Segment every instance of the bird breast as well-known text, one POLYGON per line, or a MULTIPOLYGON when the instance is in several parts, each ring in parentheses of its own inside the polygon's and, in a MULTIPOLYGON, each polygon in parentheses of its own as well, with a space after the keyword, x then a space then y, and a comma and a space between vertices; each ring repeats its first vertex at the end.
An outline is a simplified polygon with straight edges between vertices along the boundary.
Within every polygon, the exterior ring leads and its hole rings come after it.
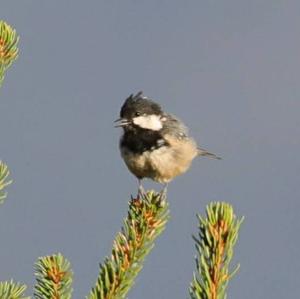
POLYGON ((148 150, 141 153, 135 153, 125 146, 120 146, 122 156, 127 166, 132 173, 139 178, 147 177, 161 183, 166 183, 170 181, 175 177, 185 172, 189 168, 192 161, 198 154, 196 143, 192 139, 186 138, 181 140, 171 135, 164 136, 166 145, 165 145, 153 150, 148 150))

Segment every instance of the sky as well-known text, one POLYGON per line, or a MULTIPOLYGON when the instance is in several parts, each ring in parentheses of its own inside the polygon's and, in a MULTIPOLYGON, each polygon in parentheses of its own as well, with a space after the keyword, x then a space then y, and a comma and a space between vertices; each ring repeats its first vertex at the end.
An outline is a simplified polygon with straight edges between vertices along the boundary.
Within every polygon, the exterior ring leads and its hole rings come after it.
MULTIPOLYGON (((59 252, 69 259, 75 274, 73 299, 84 298, 94 284, 98 273, 98 265, 110 252, 114 237, 121 227, 130 195, 136 193, 137 181, 129 172, 120 157, 118 146, 121 131, 112 127, 124 100, 130 94, 140 90, 161 104, 165 110, 179 116, 189 126, 191 134, 201 146, 221 156, 221 161, 202 158, 195 160, 190 170, 184 175, 175 179, 168 187, 171 218, 164 233, 157 241, 128 297, 148 299, 157 298, 188 298, 188 289, 195 266, 195 248, 191 235, 197 233, 197 213, 204 213, 206 205, 212 201, 226 201, 232 204, 238 216, 245 216, 234 256, 233 265, 241 263, 240 271, 229 283, 228 298, 259 299, 295 298, 299 295, 300 247, 299 195, 300 147, 300 34, 299 1, 257 0, 197 0, 184 1, 174 0, 73 1, 0 0, 0 18, 13 26, 20 36, 20 56, 7 72, 0 94, 0 158, 9 165, 14 183, 8 188, 9 196, 0 209, 0 234, 1 238, 0 269, 0 281, 13 279, 27 284, 31 295, 34 282, 33 266, 38 257, 59 252)), ((144 182, 145 188, 161 189, 160 185, 144 182)))

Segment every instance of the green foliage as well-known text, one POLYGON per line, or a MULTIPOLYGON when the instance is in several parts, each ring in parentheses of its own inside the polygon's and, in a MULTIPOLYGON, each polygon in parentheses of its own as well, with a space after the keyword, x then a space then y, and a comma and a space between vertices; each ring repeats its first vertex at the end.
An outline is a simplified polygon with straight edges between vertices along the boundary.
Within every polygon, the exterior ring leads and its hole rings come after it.
POLYGON ((7 196, 7 192, 3 190, 5 189, 5 187, 12 183, 12 180, 9 180, 8 178, 10 174, 9 170, 6 164, 4 163, 0 160, 0 204, 3 203, 3 202, 7 196))
POLYGON ((24 293, 26 289, 26 286, 19 283, 16 283, 12 281, 8 282, 7 281, 5 282, 0 282, 0 298, 3 299, 28 299, 31 297, 26 297, 25 298, 24 293))
MULTIPOLYGON (((133 199, 129 202, 129 208, 128 215, 124 222, 121 232, 117 234, 113 244, 112 254, 100 266, 100 270, 96 284, 86 299, 125 299, 129 290, 133 285, 136 277, 141 269, 146 256, 154 246, 154 241, 163 231, 169 217, 168 205, 166 201, 161 199, 161 194, 150 191, 143 198, 133 199)), ((234 275, 238 268, 230 273, 229 266, 233 253, 233 249, 238 237, 238 232, 243 219, 237 219, 230 204, 218 202, 207 205, 205 219, 198 215, 199 221, 199 237, 195 238, 198 255, 196 259, 197 269, 190 287, 190 295, 192 299, 226 299, 226 289, 229 279, 234 275)), ((60 254, 39 258, 36 264, 35 273, 37 281, 34 290, 34 299, 71 299, 72 291, 72 280, 73 274, 70 268, 70 263, 60 254)), ((0 282, 0 299, 30 299, 23 294, 27 286, 12 282, 0 282)))
POLYGON ((7 70, 12 63, 12 62, 16 60, 18 56, 18 48, 17 46, 19 39, 14 29, 4 21, 0 20, 0 87, 5 76, 4 75, 5 71, 7 70))
POLYGON ((73 273, 70 267, 70 263, 60 254, 55 254, 55 255, 43 257, 39 258, 36 264, 35 274, 37 282, 35 288, 34 297, 38 299, 70 299, 72 292, 72 283, 73 273))
POLYGON ((166 201, 162 200, 160 194, 150 191, 145 195, 143 199, 130 199, 128 215, 124 221, 124 225, 121 231, 116 237, 113 246, 111 257, 107 257, 102 265, 100 265, 100 272, 95 286, 87 298, 90 299, 120 299, 125 298, 129 290, 132 286, 137 275, 142 268, 142 264, 146 256, 153 248, 155 239, 161 234, 164 229, 169 216, 168 206, 166 201))
POLYGON ((229 271, 229 266, 233 253, 233 249, 238 237, 239 228, 244 218, 237 219, 234 213, 232 206, 223 202, 216 202, 208 205, 206 209, 206 217, 205 219, 198 215, 199 223, 199 234, 197 239, 195 236, 196 247, 198 256, 196 259, 197 270, 192 281, 190 289, 190 295, 192 299, 226 299, 226 289, 229 279, 235 274, 239 267, 239 265, 231 274, 229 271))
MULTIPOLYGON (((168 204, 160 194, 150 191, 143 198, 131 199, 128 214, 121 231, 117 235, 114 241, 111 256, 106 258, 100 266, 98 278, 87 299, 124 299, 141 269, 145 258, 154 246, 154 242, 164 229, 169 217, 168 204)), ((236 219, 232 208, 229 204, 217 202, 207 206, 205 220, 199 216, 199 236, 195 239, 198 256, 196 260, 197 269, 190 287, 190 295, 192 299, 226 299, 226 288, 229 280, 239 268, 229 273, 229 266, 233 253, 233 249, 238 237, 238 232, 243 219, 236 219)), ((38 258, 35 269, 36 281, 33 296, 37 299, 70 299, 72 294, 72 283, 73 273, 70 267, 70 263, 60 254, 49 256, 38 258)), ((19 38, 13 28, 0 19, 0 88, 3 81, 5 72, 18 57, 18 44, 19 38)), ((0 282, 0 299, 30 299, 23 296, 27 286, 11 281, 9 282, 0 282)), ((7 195, 5 188, 13 181, 9 179, 9 169, 0 159, 0 204, 4 201, 7 195)))

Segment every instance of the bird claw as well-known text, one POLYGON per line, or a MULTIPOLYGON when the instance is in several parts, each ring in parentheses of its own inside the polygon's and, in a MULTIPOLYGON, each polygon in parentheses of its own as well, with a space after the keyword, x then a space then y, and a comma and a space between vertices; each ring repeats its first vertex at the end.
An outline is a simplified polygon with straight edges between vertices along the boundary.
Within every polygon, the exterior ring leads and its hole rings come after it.
POLYGON ((141 199, 145 197, 146 195, 146 193, 142 185, 140 184, 139 183, 137 198, 141 198, 141 199))
POLYGON ((162 202, 166 201, 167 195, 167 186, 169 185, 165 184, 163 188, 160 192, 160 198, 161 202, 162 202))

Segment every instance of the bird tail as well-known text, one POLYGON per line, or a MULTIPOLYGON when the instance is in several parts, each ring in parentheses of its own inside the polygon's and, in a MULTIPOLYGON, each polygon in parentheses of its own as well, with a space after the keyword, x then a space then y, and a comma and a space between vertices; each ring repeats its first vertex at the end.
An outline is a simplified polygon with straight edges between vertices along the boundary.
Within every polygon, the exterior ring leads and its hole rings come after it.
POLYGON ((222 159, 222 158, 214 154, 209 152, 204 149, 200 148, 198 148, 198 156, 205 156, 211 158, 218 159, 218 160, 222 159))

